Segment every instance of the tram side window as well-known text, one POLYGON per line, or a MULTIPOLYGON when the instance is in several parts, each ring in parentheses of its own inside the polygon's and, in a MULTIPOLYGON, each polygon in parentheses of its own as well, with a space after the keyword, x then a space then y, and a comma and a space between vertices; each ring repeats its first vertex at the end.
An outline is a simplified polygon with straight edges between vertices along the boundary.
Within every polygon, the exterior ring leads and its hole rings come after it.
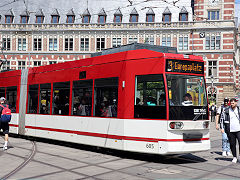
POLYGON ((164 84, 163 75, 156 74, 158 75, 146 75, 136 76, 135 98, 134 115, 135 118, 142 118, 161 119, 165 119, 166 117, 166 99, 165 88, 164 84))
POLYGON ((35 114, 37 113, 38 103, 38 84, 34 85, 29 85, 28 100, 28 108, 27 112, 30 113, 35 114))
POLYGON ((69 113, 69 104, 70 86, 70 82, 62 82, 58 83, 54 83, 53 86, 53 114, 58 115, 68 115, 69 113))
POLYGON ((0 88, 0 97, 5 97, 5 88, 0 88))
POLYGON ((50 114, 50 105, 51 89, 51 84, 40 84, 40 88, 39 101, 39 113, 42 114, 50 114))
POLYGON ((101 117, 117 117, 117 113, 118 95, 118 78, 115 77, 113 78, 96 79, 95 81, 95 85, 94 89, 95 93, 94 101, 95 103, 94 112, 94 116, 101 117))
POLYGON ((16 108, 17 94, 17 87, 8 87, 6 91, 6 97, 7 103, 8 103, 10 108, 12 112, 16 112, 16 108))
POLYGON ((79 81, 74 81, 73 84, 73 92, 72 97, 73 95, 72 108, 73 106, 71 115, 84 116, 91 116, 92 104, 92 92, 93 80, 81 80, 79 81))

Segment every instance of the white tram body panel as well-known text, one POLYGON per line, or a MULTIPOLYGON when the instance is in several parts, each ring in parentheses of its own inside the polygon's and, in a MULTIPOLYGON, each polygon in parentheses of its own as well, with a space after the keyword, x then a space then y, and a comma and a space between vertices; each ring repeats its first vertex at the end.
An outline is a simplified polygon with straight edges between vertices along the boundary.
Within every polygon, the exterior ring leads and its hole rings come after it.
MULTIPOLYGON (((169 128, 169 123, 172 121, 160 120, 148 120, 126 119, 104 118, 87 117, 42 115, 36 115, 26 114, 25 129, 25 135, 69 142, 84 144, 115 149, 135 152, 139 152, 157 154, 170 154, 187 153, 207 150, 210 149, 209 128, 204 128, 202 124, 206 121, 184 121, 184 127, 180 130, 173 130, 169 128), (203 134, 202 138, 207 140, 195 141, 183 141, 183 133, 194 134, 197 132, 203 134)), ((11 132, 15 134, 16 130, 15 127, 11 127, 11 132)))
POLYGON ((10 127, 9 131, 14 134, 18 134, 18 126, 17 126, 19 123, 19 114, 17 113, 12 113, 11 123, 10 121, 9 125, 10 123, 10 127), (11 125, 12 123, 12 127, 11 125))

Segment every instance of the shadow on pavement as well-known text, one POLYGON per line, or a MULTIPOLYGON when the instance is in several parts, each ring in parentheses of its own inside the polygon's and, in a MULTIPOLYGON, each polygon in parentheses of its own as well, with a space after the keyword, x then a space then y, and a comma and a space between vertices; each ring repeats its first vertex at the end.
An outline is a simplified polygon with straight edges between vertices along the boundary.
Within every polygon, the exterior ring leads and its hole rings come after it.
POLYGON ((133 152, 123 151, 105 148, 87 145, 73 143, 42 138, 30 137, 18 135, 11 135, 16 138, 29 139, 27 140, 41 142, 51 144, 63 146, 82 150, 99 153, 103 154, 110 155, 126 159, 140 160, 143 161, 158 163, 167 164, 178 164, 197 163, 205 162, 208 161, 200 157, 190 154, 166 155, 150 154, 133 152))
POLYGON ((222 152, 216 151, 212 151, 211 154, 223 155, 222 154, 222 152))

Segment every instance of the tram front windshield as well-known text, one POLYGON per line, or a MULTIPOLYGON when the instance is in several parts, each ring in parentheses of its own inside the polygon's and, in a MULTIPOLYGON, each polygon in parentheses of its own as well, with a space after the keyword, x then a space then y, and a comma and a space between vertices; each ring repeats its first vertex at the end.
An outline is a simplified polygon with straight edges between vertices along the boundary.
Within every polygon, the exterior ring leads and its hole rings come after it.
POLYGON ((194 76, 182 75, 168 74, 167 77, 167 81, 169 100, 169 119, 172 120, 193 120, 208 119, 207 116, 207 99, 206 95, 204 78, 201 76, 194 76))

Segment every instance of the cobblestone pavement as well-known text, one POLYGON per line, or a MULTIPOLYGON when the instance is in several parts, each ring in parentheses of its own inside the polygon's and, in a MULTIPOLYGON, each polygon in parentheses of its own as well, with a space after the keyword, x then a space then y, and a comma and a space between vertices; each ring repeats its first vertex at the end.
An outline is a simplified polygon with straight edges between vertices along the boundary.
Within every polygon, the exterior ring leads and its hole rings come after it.
MULTIPOLYGON (((220 131, 216 131, 215 128, 214 123, 211 123, 211 148, 209 151, 175 156, 162 156, 139 154, 123 152, 114 152, 116 151, 102 152, 107 150, 98 150, 95 148, 82 147, 77 145, 73 146, 65 146, 67 143, 46 143, 42 141, 33 141, 26 139, 14 137, 10 137, 10 143, 11 147, 6 151, 0 151, 0 162, 1 166, 0 171, 0 179, 84 179, 88 180, 95 179, 104 179, 115 180, 126 179, 130 180, 153 179, 170 179, 174 178, 183 179, 217 179, 221 178, 226 179, 236 179, 240 178, 240 163, 233 164, 231 161, 233 157, 221 157, 221 136, 220 131)), ((0 137, 0 144, 3 144, 3 139, 0 137)))

